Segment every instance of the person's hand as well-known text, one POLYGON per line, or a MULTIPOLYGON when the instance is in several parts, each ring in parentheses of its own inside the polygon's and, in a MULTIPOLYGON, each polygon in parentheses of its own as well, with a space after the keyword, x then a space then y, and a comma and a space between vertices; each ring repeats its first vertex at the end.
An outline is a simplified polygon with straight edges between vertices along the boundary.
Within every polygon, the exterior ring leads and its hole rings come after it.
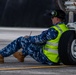
POLYGON ((76 3, 74 3, 74 6, 76 6, 76 3))
POLYGON ((27 38, 30 36, 27 35, 23 37, 27 38))
POLYGON ((30 35, 31 37, 32 32, 33 31, 31 31, 29 36, 27 35, 23 37, 28 38, 30 35))

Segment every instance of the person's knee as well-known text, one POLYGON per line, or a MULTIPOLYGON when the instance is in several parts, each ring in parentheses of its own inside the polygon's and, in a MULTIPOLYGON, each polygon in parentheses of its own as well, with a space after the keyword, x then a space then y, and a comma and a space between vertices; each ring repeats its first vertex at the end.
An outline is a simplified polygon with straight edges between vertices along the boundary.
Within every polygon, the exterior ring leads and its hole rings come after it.
POLYGON ((20 41, 25 38, 22 36, 20 37, 18 37, 17 40, 20 41))
POLYGON ((16 39, 21 39, 25 37, 21 36, 16 39))

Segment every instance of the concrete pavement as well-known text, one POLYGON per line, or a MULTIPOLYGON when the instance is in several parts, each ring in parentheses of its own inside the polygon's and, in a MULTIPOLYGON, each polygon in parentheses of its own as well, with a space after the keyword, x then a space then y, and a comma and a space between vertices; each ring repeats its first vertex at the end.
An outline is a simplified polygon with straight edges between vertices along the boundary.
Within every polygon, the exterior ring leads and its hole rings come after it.
POLYGON ((62 65, 64 64, 51 66, 47 65, 43 65, 37 62, 29 56, 26 57, 24 62, 18 62, 18 60, 12 56, 7 57, 5 59, 5 63, 4 64, 0 64, 0 75, 7 75, 5 74, 14 75, 12 74, 17 75, 17 74, 22 75, 76 75, 76 67, 74 64, 73 66, 69 65, 62 65))

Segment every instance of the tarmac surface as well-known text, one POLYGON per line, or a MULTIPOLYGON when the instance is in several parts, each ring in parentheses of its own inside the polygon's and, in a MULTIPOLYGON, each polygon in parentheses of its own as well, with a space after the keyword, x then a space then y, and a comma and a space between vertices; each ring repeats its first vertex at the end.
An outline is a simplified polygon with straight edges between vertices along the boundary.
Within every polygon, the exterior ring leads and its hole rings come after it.
POLYGON ((51 65, 53 66, 45 65, 41 64, 37 62, 29 56, 26 57, 24 62, 20 62, 15 58, 11 55, 11 56, 5 58, 4 60, 5 60, 4 64, 0 64, 0 75, 8 75, 6 74, 11 75, 19 75, 17 74, 22 75, 76 75, 76 66, 75 65, 71 66, 73 65, 62 65, 64 64, 58 65, 51 65))
MULTIPOLYGON (((15 58, 14 58, 12 54, 11 56, 4 58, 4 62, 5 60, 4 64, 0 64, 0 75, 19 75, 17 74, 22 75, 76 75, 76 66, 74 65, 63 65, 65 64, 57 65, 51 65, 53 66, 41 64, 40 63, 35 61, 34 59, 29 56, 26 57, 24 62, 20 62, 15 58)), ((21 30, 20 32, 16 30, 13 30, 9 29, 11 30, 7 29, 0 29, 0 49, 1 49, 9 43, 14 39, 19 36, 22 35, 26 34, 25 33, 25 31, 22 32, 21 30)), ((39 33, 34 33, 37 34, 39 33)))

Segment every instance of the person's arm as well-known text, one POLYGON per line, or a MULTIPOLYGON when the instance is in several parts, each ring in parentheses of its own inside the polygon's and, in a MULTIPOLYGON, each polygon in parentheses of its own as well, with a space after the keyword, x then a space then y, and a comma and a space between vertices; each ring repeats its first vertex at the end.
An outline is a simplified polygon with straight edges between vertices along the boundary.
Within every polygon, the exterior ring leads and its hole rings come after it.
POLYGON ((55 29, 51 28, 47 30, 42 32, 40 35, 34 36, 30 36, 29 38, 29 42, 42 44, 45 43, 46 43, 46 41, 53 39, 55 39, 57 37, 58 33, 55 29))

